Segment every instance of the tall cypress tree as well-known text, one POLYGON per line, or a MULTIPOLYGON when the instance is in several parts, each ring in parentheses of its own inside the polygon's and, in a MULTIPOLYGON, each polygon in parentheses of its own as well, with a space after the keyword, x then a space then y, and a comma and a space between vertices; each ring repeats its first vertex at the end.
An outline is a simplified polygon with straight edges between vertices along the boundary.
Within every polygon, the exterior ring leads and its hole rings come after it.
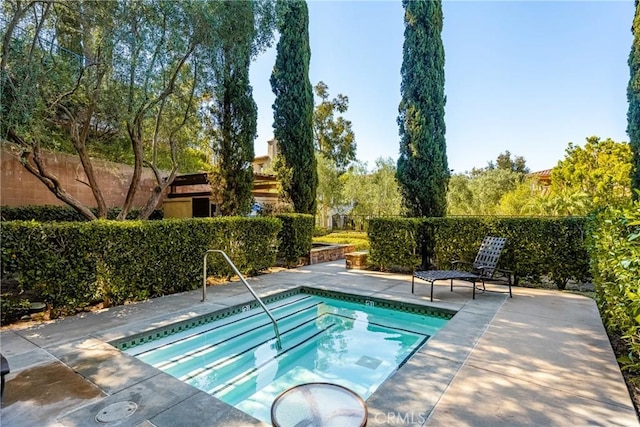
MULTIPOLYGON (((635 14, 632 26, 633 42, 628 62, 630 70, 630 78, 627 91, 627 95, 629 104, 627 117, 628 121, 627 131, 632 152, 631 185, 632 189, 640 191, 640 2, 635 0, 635 14)), ((640 199, 640 195, 634 191, 633 196, 635 200, 640 199)))
POLYGON ((402 0, 405 11, 405 30, 404 34, 401 93, 398 121, 400 138, 400 156, 398 160, 397 176, 408 216, 443 216, 446 211, 446 192, 450 174, 447 161, 445 135, 444 108, 446 100, 444 92, 444 49, 441 37, 443 17, 441 0, 402 0))
POLYGON ((318 181, 314 151, 313 120, 313 95, 309 75, 310 52, 308 28, 308 8, 305 0, 283 0, 278 2, 278 27, 280 34, 275 65, 270 80, 275 99, 273 106, 274 114, 274 133, 279 149, 279 159, 276 168, 286 198, 290 199, 296 212, 314 214, 316 210, 316 193, 318 181))
POLYGON ((253 42, 255 34, 253 2, 243 1, 226 1, 221 3, 220 18, 220 32, 224 35, 218 53, 215 57, 217 64, 213 67, 217 83, 214 95, 211 118, 215 126, 212 133, 214 143, 213 150, 217 159, 217 166, 210 179, 221 202, 219 211, 223 215, 235 215, 248 213, 252 206, 254 143, 257 131, 257 107, 252 96, 252 88, 249 81, 249 71, 253 42))

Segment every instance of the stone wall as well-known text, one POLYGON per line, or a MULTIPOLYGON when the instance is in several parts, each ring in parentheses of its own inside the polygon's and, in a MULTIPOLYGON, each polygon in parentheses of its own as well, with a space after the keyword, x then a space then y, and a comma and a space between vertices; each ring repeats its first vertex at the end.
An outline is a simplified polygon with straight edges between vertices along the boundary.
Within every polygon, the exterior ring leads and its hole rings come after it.
MULTIPOLYGON (((43 183, 24 168, 16 155, 3 148, 0 154, 1 165, 0 170, 0 204, 8 206, 49 205, 64 205, 64 203, 55 197, 43 183)), ((87 206, 95 207, 96 203, 78 156, 60 153, 47 153, 44 162, 48 168, 60 181, 64 189, 87 206)), ((133 172, 132 166, 94 159, 93 163, 100 186, 108 208, 123 206, 133 172)), ((144 206, 155 185, 155 179, 151 170, 145 168, 141 178, 141 183, 134 199, 134 207, 140 207, 144 206)))

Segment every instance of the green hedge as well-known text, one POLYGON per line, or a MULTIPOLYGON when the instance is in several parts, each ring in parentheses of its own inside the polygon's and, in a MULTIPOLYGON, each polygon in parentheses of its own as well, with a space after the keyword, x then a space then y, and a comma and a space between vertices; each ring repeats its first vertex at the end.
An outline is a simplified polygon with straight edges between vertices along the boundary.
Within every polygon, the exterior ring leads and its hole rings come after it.
POLYGON ((603 322, 609 332, 622 337, 628 348, 627 355, 620 357, 619 361, 624 369, 640 372, 640 202, 636 202, 633 207, 624 209, 608 208, 596 214, 589 222, 588 231, 588 245, 591 262, 591 268, 596 288, 596 297, 603 322))
POLYGON ((287 266, 296 265, 300 257, 308 255, 311 249, 313 232, 314 232, 314 219, 312 215, 304 214, 279 214, 275 216, 282 222, 282 228, 278 235, 279 248, 278 251, 278 257, 284 259, 287 266))
MULTIPOLYGON (((3 221, 31 221, 46 222, 55 221, 62 222, 67 221, 71 222, 76 221, 86 221, 88 220, 70 206, 64 205, 32 205, 28 206, 15 207, 5 206, 0 207, 0 219, 3 221)), ((117 215, 121 212, 121 208, 110 208, 107 213, 107 219, 116 219, 117 215)), ((132 209, 127 216, 128 220, 137 219, 141 213, 141 209, 132 209)), ((160 210, 155 210, 149 217, 150 220, 156 220, 163 219, 163 212, 160 210)), ((97 215, 97 208, 93 208, 92 211, 97 215)))
POLYGON ((366 232, 352 232, 347 231, 345 232, 333 232, 329 234, 318 237, 313 237, 313 243, 347 244, 351 244, 355 246, 355 251, 368 251, 370 247, 368 238, 366 232))
MULTIPOLYGON (((4 222, 1 230, 2 244, 1 249, 2 277, 16 277, 23 289, 33 291, 54 308, 56 314, 81 308, 100 301, 116 304, 195 289, 202 284, 202 260, 206 249, 220 249, 225 251, 243 274, 254 274, 275 264, 277 249, 277 236, 282 224, 275 218, 209 218, 197 219, 153 221, 99 221, 68 223, 4 222)), ((209 255, 209 274, 223 277, 231 275, 231 271, 220 256, 209 255)))
POLYGON ((2 294, 0 297, 0 325, 4 325, 12 323, 18 320, 23 316, 29 314, 30 303, 27 299, 17 298, 9 294, 2 294))
POLYGON ((388 270, 409 271, 419 264, 421 259, 421 244, 423 237, 421 224, 424 220, 412 218, 374 218, 369 220, 368 231, 370 246, 368 261, 370 265, 383 271, 388 270))
POLYGON ((535 280, 547 275, 561 290, 570 279, 582 281, 589 277, 588 258, 584 241, 585 218, 508 218, 447 217, 441 218, 406 219, 370 219, 369 237, 371 242, 371 263, 378 268, 387 269, 394 265, 406 270, 420 265, 425 266, 432 264, 441 269, 447 269, 451 261, 456 259, 473 260, 484 237, 488 235, 507 237, 507 244, 500 260, 500 268, 514 271, 517 276, 535 280))
POLYGON ((585 218, 472 218, 430 218, 425 220, 425 226, 431 229, 433 234, 432 246, 436 265, 442 268, 448 267, 449 262, 456 259, 473 260, 484 237, 489 235, 507 238, 507 243, 500 259, 499 267, 513 271, 517 277, 536 281, 546 275, 560 289, 565 289, 568 280, 584 281, 589 278, 588 256, 584 240, 585 218))

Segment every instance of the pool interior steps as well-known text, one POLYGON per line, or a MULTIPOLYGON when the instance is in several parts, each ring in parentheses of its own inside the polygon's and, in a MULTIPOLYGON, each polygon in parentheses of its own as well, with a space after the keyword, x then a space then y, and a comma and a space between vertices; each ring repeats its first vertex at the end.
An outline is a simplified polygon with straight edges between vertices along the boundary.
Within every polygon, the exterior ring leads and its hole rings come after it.
POLYGON ((282 340, 282 351, 277 351, 271 322, 264 312, 253 310, 196 327, 125 350, 130 354, 262 420, 268 420, 270 405, 278 394, 295 384, 312 381, 329 381, 352 389, 366 399, 403 361, 386 361, 383 353, 377 354, 381 338, 387 341, 387 345, 407 347, 413 353, 438 329, 438 325, 429 326, 415 319, 408 321, 406 317, 379 313, 373 308, 366 314, 361 313, 362 304, 341 301, 341 307, 329 307, 315 296, 301 294, 270 304, 270 309, 278 323, 282 340), (354 349, 345 350, 358 332, 357 328, 380 334, 369 341, 363 341, 354 349), (367 378, 368 385, 362 385, 361 378, 367 378))

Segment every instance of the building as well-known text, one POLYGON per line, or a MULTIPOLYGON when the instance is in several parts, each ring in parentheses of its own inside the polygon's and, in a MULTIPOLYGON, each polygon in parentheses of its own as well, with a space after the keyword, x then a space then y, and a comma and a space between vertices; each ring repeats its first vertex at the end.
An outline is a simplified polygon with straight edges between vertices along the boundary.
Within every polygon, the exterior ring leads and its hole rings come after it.
MULTIPOLYGON (((3 148, 1 156, 0 182, 1 182, 0 204, 7 206, 51 205, 64 205, 45 185, 23 167, 16 153, 3 148)), ((207 172, 178 175, 164 196, 161 206, 167 218, 203 217, 216 216, 218 212, 217 205, 221 202, 213 199, 207 172)), ((49 152, 44 154, 44 162, 48 168, 60 181, 63 187, 86 206, 95 206, 95 199, 88 183, 78 156, 70 154, 49 152)), ((132 166, 94 159, 94 167, 108 207, 120 207, 124 202, 133 171, 132 166)), ((278 182, 271 168, 272 161, 277 153, 277 141, 269 140, 267 155, 256 157, 253 163, 254 177, 253 193, 256 204, 278 204, 278 182)), ((153 172, 145 167, 141 179, 141 185, 136 194, 134 206, 139 207, 143 206, 156 185, 153 172)))
POLYGON ((547 194, 550 192, 551 184, 551 173, 552 169, 548 169, 544 170, 538 171, 527 174, 527 178, 531 178, 534 182, 532 190, 541 192, 543 194, 547 194))
MULTIPOLYGON (((215 200, 210 187, 208 173, 197 173, 193 174, 181 175, 176 177, 164 199, 162 207, 166 218, 205 217, 212 217, 219 214, 218 205, 221 200, 215 200)), ((278 202, 278 182, 272 171, 272 162, 277 154, 277 141, 273 139, 267 142, 268 150, 267 155, 256 157, 252 163, 254 174, 253 194, 256 205, 263 205, 270 204, 275 206, 278 202)))

